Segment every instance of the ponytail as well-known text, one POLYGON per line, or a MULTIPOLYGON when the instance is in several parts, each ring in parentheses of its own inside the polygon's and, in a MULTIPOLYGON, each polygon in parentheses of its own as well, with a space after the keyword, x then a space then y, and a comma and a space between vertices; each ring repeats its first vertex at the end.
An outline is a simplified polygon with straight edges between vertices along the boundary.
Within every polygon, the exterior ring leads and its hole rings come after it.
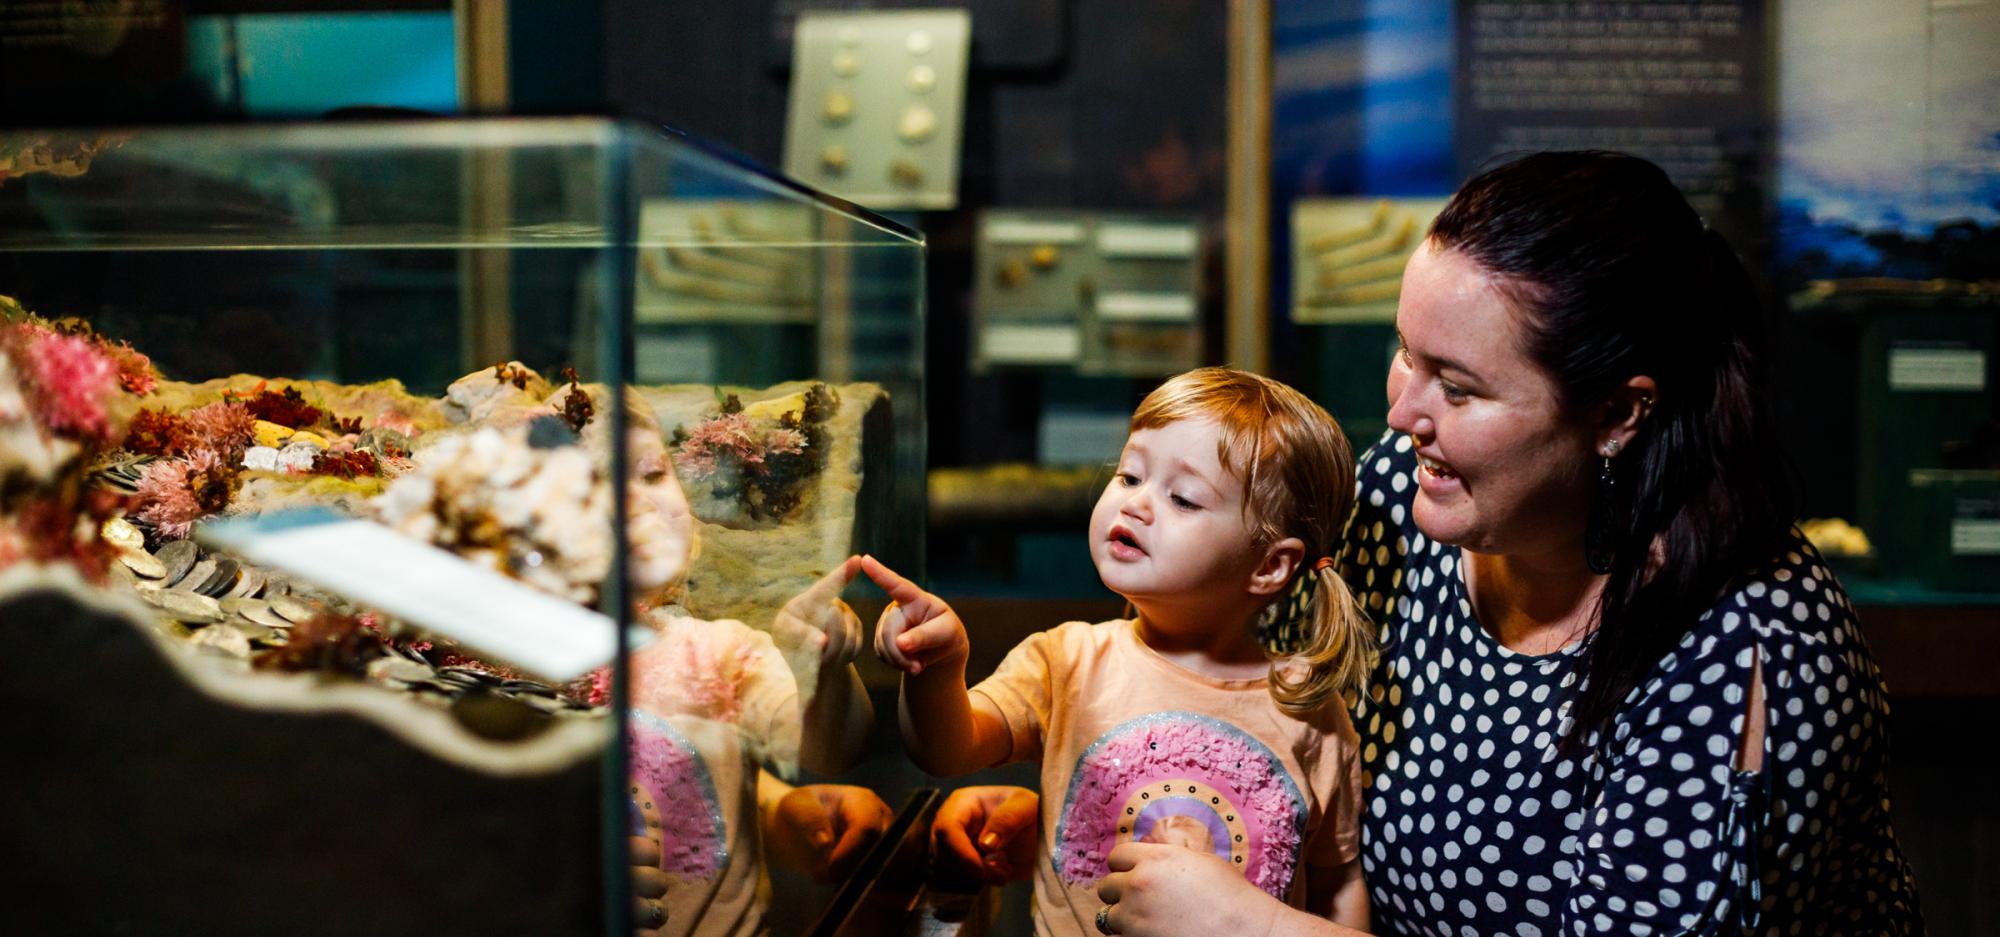
POLYGON ((1374 633, 1345 580, 1332 565, 1323 562, 1300 573, 1288 595, 1278 601, 1290 607, 1290 595, 1310 595, 1297 648, 1290 654, 1272 653, 1271 694, 1281 710, 1295 717, 1307 716, 1338 700, 1350 706, 1361 697, 1378 648, 1374 633))

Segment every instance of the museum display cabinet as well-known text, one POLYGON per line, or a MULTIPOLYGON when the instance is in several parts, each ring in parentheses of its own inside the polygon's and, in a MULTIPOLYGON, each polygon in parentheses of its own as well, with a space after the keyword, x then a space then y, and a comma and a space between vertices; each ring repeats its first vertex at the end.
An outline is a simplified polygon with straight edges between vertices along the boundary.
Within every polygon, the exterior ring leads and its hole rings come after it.
MULTIPOLYGON (((867 737, 867 698, 852 691, 845 623, 845 558, 864 551, 922 578, 926 513, 923 237, 649 124, 603 118, 428 120, 0 133, 0 609, 10 783, 0 801, 14 922, 30 930, 116 932, 203 921, 217 932, 733 933, 757 928, 769 897, 761 808, 809 768, 822 778, 858 761, 901 758, 867 737)), ((885 816, 910 792, 877 790, 885 816)))

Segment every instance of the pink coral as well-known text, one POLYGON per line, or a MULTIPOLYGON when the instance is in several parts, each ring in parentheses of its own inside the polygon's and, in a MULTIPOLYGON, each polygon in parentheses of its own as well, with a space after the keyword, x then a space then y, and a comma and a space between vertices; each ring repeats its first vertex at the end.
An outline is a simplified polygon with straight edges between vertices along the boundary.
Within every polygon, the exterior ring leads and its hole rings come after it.
POLYGON ((802 432, 794 429, 779 428, 774 430, 766 437, 765 446, 770 454, 797 454, 803 451, 807 443, 806 438, 802 432))
POLYGON ((99 348, 86 338, 30 327, 23 328, 29 339, 24 350, 26 370, 35 389, 43 422, 50 430, 87 439, 109 442, 113 430, 105 404, 117 388, 115 366, 99 348))
POLYGON ((224 461, 235 463, 255 437, 255 419, 247 406, 237 402, 219 401, 185 412, 184 417, 189 425, 191 437, 190 449, 213 452, 224 461))
POLYGON ((171 538, 186 537, 194 522, 226 505, 230 480, 227 467, 212 450, 200 450, 184 458, 158 461, 149 465, 138 485, 135 516, 153 525, 163 534, 171 538))
POLYGON ((764 444, 758 437, 749 417, 740 412, 723 414, 697 424, 675 455, 676 463, 697 477, 711 475, 731 461, 744 466, 761 464, 764 457, 764 444))
POLYGON ((405 436, 414 437, 418 434, 418 427, 412 418, 394 409, 385 409, 369 422, 370 427, 392 430, 405 436))

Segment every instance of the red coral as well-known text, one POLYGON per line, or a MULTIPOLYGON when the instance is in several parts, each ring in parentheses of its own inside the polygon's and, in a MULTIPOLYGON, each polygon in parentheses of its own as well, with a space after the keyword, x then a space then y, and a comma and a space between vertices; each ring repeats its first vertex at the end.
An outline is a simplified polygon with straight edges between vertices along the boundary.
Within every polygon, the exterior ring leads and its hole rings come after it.
POLYGON ((372 453, 362 450, 343 452, 328 451, 321 454, 307 474, 325 475, 348 479, 379 476, 383 471, 372 453))
POLYGON ((252 663, 255 668, 294 671, 324 670, 359 675, 365 673, 368 662, 384 653, 379 633, 369 630, 360 618, 331 611, 322 611, 292 629, 285 645, 264 651, 253 658, 252 663))
MULTIPOLYGON (((19 538, 6 536, 7 531, 0 531, 0 547, 15 539, 24 547, 26 558, 39 563, 70 563, 94 583, 104 583, 110 566, 116 561, 116 548, 102 539, 99 532, 103 520, 113 511, 98 500, 88 499, 80 505, 63 493, 52 496, 29 498, 13 506, 9 517, 0 517, 0 527, 11 526, 19 538)), ((0 569, 20 558, 0 556, 0 569)))
POLYGON ((261 382, 253 395, 244 401, 255 418, 294 429, 307 429, 319 423, 323 415, 319 409, 308 404, 296 387, 286 387, 281 393, 265 390, 261 382))
POLYGON ((158 409, 146 408, 138 412, 129 425, 122 447, 134 453, 160 456, 174 456, 186 453, 192 447, 192 432, 185 418, 158 409))

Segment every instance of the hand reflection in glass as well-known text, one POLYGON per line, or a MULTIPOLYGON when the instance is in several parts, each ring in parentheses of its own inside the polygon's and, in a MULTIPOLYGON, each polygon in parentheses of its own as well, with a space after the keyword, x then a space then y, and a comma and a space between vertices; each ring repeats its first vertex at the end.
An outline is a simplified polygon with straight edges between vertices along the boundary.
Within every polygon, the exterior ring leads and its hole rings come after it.
POLYGON ((1018 787, 998 785, 964 787, 950 793, 934 817, 931 834, 934 860, 939 877, 947 881, 1000 885, 1016 881, 1026 881, 1032 873, 1039 842, 1039 797, 1034 791, 1018 787))

